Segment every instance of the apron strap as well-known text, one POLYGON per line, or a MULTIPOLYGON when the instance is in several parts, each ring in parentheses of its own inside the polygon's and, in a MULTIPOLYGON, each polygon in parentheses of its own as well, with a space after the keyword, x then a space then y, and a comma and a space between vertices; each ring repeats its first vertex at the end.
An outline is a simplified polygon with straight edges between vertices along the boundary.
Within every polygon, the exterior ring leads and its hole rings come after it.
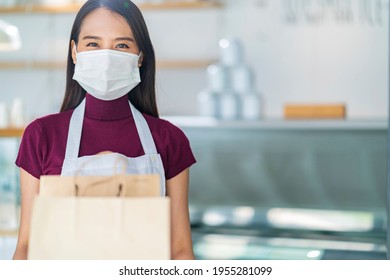
POLYGON ((129 103, 130 107, 135 123, 140 139, 143 149, 146 155, 148 155, 157 154, 157 150, 150 130, 148 125, 146 121, 141 112, 136 109, 131 103, 129 100, 129 103))
POLYGON ((65 159, 77 159, 79 154, 79 151, 81 140, 83 122, 85 110, 85 103, 86 103, 85 99, 84 99, 77 108, 76 108, 72 114, 68 130, 68 135, 67 142, 66 146, 65 159))

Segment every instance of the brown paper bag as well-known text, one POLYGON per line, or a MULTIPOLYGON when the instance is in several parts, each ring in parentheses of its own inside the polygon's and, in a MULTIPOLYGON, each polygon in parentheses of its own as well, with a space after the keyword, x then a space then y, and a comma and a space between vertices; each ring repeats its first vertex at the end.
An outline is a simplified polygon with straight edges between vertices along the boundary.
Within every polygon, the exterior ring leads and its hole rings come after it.
MULTIPOLYGON (((91 182, 101 181, 102 177, 88 176, 78 183, 80 187, 79 194, 88 189, 87 196, 74 197, 74 182, 72 177, 42 177, 40 193, 35 199, 32 214, 29 242, 28 259, 43 260, 57 259, 62 260, 107 260, 111 259, 124 260, 146 260, 150 259, 159 260, 170 258, 170 242, 169 197, 140 197, 146 192, 139 187, 149 180, 154 181, 153 175, 125 175, 129 182, 133 182, 122 189, 127 195, 134 194, 139 197, 132 197, 114 196, 118 194, 116 190, 113 196, 106 193, 108 187, 101 183, 99 188, 91 187, 91 182), (92 197, 94 192, 100 188, 97 194, 101 197, 92 197), (142 177, 146 180, 135 180, 142 177)), ((146 188, 156 191, 154 185, 147 184, 146 188)), ((159 179, 157 175, 156 185, 159 193, 159 179)))

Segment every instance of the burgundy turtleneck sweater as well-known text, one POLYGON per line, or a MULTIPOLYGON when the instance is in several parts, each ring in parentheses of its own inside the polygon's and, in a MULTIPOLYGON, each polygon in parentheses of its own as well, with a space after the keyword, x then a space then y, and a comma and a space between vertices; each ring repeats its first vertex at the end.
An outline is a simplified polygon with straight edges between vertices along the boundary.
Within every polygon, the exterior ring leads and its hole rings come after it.
MULTIPOLYGON (((144 153, 135 125, 129 105, 127 95, 112 101, 103 101, 86 94, 86 106, 80 147, 79 156, 93 155, 105 151, 117 152, 128 157, 136 157, 144 155, 144 153)), ((60 175, 65 155, 66 144, 70 120, 73 110, 51 115, 37 119, 27 126, 24 133, 16 161, 16 165, 39 179, 41 175, 60 175)), ((189 141, 182 131, 168 121, 143 114, 150 129, 158 152, 161 156, 164 167, 166 180, 171 179, 196 162, 190 147, 189 141)))

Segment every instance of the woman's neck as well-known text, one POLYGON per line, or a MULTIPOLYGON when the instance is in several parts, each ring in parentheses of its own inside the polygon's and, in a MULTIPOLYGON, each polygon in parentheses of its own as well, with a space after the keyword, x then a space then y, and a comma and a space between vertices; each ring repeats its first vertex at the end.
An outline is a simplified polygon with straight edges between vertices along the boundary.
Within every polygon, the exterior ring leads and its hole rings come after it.
POLYGON ((117 99, 110 101, 106 101, 98 99, 87 93, 86 96, 86 103, 85 116, 89 118, 100 120, 114 120, 126 118, 131 116, 131 111, 128 102, 128 96, 126 95, 117 99))

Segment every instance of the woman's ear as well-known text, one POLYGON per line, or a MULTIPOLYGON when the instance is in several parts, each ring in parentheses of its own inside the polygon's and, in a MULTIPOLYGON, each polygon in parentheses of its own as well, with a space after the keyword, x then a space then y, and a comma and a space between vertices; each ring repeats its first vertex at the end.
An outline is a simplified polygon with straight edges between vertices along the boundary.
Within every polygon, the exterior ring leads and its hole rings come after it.
POLYGON ((74 40, 72 40, 71 43, 71 53, 72 59, 74 64, 76 64, 77 60, 76 55, 77 51, 76 50, 76 45, 74 40))
POLYGON ((138 67, 141 67, 142 65, 143 60, 144 56, 142 52, 140 52, 138 64, 138 67))

